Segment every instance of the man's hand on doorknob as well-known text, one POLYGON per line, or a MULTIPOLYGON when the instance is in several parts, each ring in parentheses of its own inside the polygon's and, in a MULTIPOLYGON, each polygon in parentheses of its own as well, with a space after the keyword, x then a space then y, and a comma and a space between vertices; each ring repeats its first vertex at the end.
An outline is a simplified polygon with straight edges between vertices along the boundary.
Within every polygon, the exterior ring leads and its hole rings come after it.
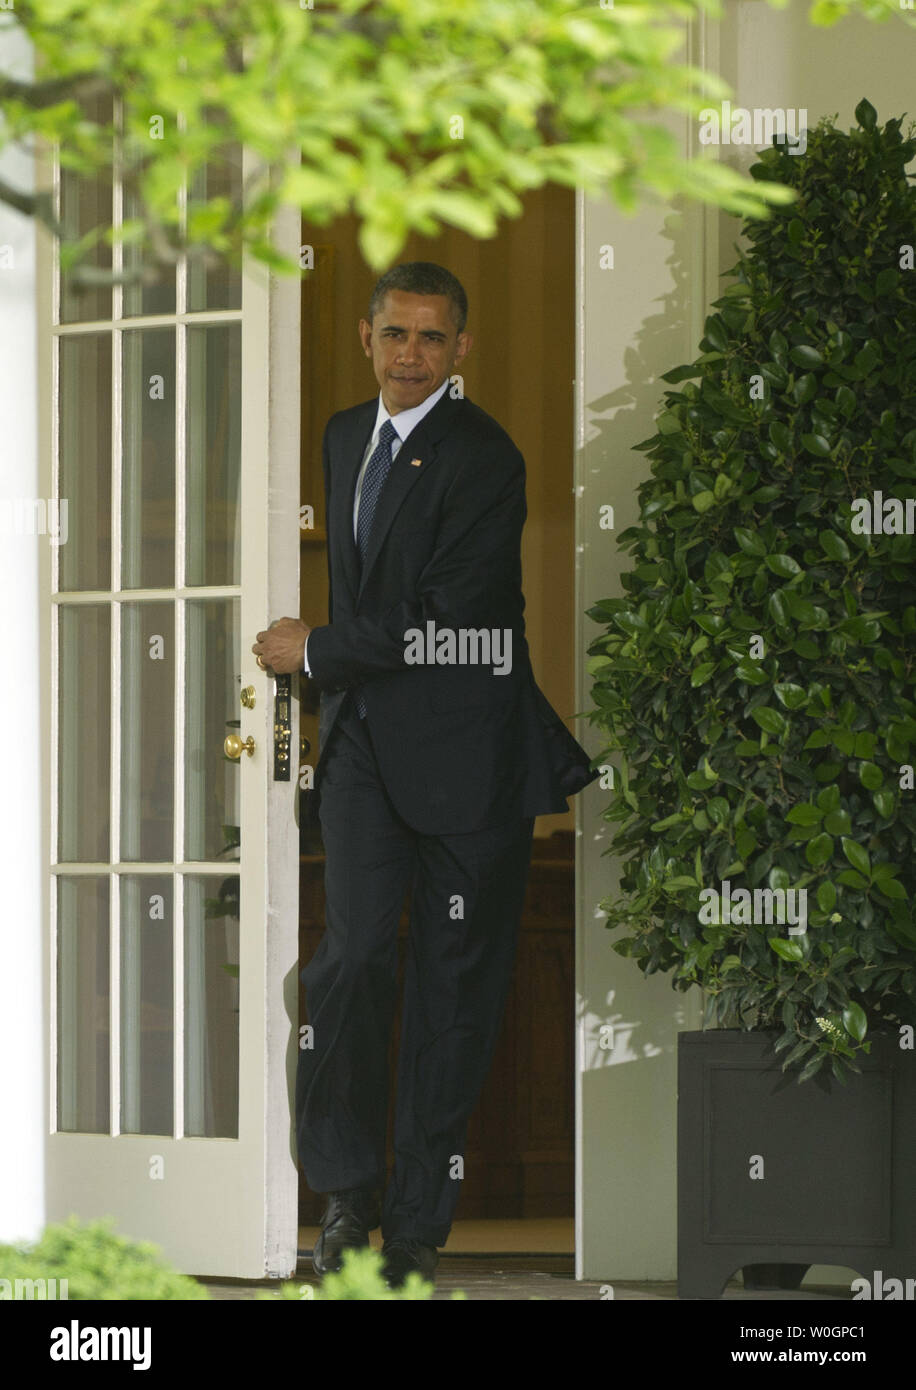
POLYGON ((251 650, 255 655, 260 657, 264 667, 278 674, 303 672, 305 643, 311 629, 299 619, 284 617, 272 622, 268 630, 259 632, 251 650))

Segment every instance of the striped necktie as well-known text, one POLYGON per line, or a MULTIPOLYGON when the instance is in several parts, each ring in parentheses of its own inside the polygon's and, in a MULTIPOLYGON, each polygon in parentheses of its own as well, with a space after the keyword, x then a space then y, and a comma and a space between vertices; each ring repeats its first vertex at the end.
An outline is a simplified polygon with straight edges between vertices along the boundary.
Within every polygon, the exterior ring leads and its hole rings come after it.
MULTIPOLYGON (((391 444, 397 432, 390 418, 382 424, 377 445, 369 460, 363 480, 357 515, 357 541, 361 562, 365 563, 372 524, 378 499, 392 464, 391 444)), ((365 718, 366 706, 361 693, 361 688, 357 686, 356 702, 359 718, 365 718)))

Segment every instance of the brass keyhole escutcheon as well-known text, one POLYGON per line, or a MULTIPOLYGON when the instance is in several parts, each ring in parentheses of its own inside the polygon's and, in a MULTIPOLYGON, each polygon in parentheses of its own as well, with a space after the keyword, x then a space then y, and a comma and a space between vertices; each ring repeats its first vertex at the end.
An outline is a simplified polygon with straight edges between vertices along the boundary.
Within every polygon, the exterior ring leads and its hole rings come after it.
POLYGON ((255 748, 255 743, 252 735, 243 741, 238 734, 232 733, 227 736, 224 741, 224 751, 227 757, 234 760, 239 760, 243 751, 247 751, 249 757, 253 756, 255 748))
POLYGON ((241 704, 245 707, 250 709, 255 707, 256 699, 256 694, 255 687, 249 685, 243 688, 240 693, 241 704))

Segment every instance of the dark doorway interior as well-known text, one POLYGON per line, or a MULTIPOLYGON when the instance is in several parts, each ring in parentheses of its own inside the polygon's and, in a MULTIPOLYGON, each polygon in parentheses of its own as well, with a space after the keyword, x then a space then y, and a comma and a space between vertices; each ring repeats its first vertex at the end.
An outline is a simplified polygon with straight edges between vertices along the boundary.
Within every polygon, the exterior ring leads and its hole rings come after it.
MULTIPOLYGON (((575 211, 572 191, 551 187, 526 195, 523 215, 484 243, 452 230, 433 241, 413 236, 398 261, 429 259, 449 267, 465 285, 470 305, 468 328, 476 340, 463 366, 463 392, 506 427, 526 459, 528 514, 523 543, 527 633, 535 675, 550 702, 566 718, 574 713, 573 648, 574 579, 573 386, 575 355, 575 211)), ((514 981, 491 1073, 471 1124, 458 1218, 569 1217, 574 1212, 574 820, 572 814, 538 819, 514 981)), ((331 413, 376 396, 378 388, 356 333, 377 277, 359 256, 355 219, 344 219, 327 228, 302 228, 302 244, 314 247, 315 270, 304 278, 302 296, 302 503, 314 508, 314 527, 302 531, 302 617, 313 624, 327 621, 327 570, 321 449, 324 424, 331 413)), ((309 817, 308 795, 303 794, 299 967, 314 953, 323 929, 323 859, 318 828, 309 817)), ((311 745, 304 762, 317 760, 317 696, 303 681, 302 730, 311 745)), ((318 1223, 324 1204, 300 1179, 300 1226, 318 1223)), ((392 1041, 391 1094, 399 1031, 397 1020, 392 1041)), ((399 928, 402 962, 409 903, 399 928)), ((299 1017, 308 1021, 303 999, 299 1017)))

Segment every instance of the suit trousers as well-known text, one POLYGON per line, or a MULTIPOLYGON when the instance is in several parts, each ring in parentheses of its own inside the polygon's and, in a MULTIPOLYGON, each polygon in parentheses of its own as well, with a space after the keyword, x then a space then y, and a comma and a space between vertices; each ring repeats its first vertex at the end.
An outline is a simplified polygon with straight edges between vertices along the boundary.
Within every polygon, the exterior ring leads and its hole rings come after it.
POLYGON ((325 848, 326 928, 315 954, 302 973, 312 1037, 297 1057, 296 1118, 299 1157, 310 1188, 317 1193, 369 1185, 384 1191, 381 1220, 382 1238, 409 1237, 437 1247, 445 1244, 459 1196, 467 1128, 490 1067, 512 977, 535 819, 522 817, 466 834, 429 836, 411 828, 396 812, 382 784, 367 722, 359 719, 351 693, 343 703, 323 758, 319 810, 325 848), (388 1056, 397 995, 397 928, 409 887, 411 901, 394 1119, 394 1168, 387 1186, 388 1056))

